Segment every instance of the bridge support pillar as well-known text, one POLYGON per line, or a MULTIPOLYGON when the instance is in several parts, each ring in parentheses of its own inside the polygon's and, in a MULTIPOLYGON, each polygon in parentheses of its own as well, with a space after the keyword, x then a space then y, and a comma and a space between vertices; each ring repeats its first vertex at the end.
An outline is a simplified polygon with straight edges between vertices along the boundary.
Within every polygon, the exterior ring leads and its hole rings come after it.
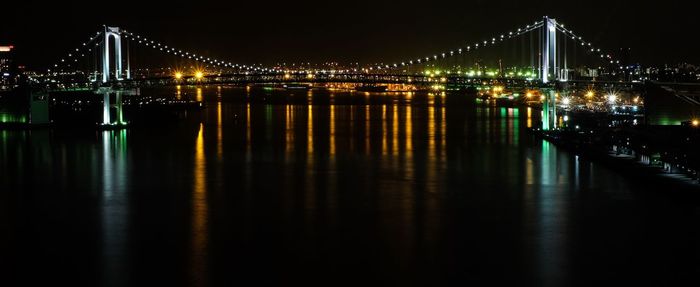
POLYGON ((121 125, 125 124, 123 117, 122 109, 123 105, 122 102, 123 92, 119 91, 114 91, 114 106, 111 102, 112 98, 112 93, 108 92, 103 92, 103 118, 102 125, 121 125), (116 108, 115 109, 114 117, 112 117, 112 107, 116 108))
POLYGON ((106 91, 103 95, 103 120, 102 124, 105 125, 109 125, 112 123, 111 120, 111 100, 110 93, 106 91))
POLYGON ((126 89, 106 87, 100 87, 96 93, 103 95, 103 116, 102 125, 108 125, 124 127, 128 123, 124 120, 123 109, 123 98, 126 96, 135 96, 140 95, 140 89, 126 89))
POLYGON ((544 100, 542 104, 542 129, 546 131, 547 130, 557 129, 556 99, 556 92, 553 90, 545 90, 545 96, 544 100))

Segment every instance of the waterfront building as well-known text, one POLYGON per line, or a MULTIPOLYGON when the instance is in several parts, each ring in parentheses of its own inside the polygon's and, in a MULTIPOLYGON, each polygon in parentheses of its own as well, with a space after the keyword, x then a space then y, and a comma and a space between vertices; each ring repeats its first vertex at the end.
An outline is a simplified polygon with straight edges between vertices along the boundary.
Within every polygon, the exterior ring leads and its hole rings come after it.
POLYGON ((0 45, 0 90, 4 90, 11 89, 15 84, 16 71, 14 60, 14 46, 10 45, 0 45))

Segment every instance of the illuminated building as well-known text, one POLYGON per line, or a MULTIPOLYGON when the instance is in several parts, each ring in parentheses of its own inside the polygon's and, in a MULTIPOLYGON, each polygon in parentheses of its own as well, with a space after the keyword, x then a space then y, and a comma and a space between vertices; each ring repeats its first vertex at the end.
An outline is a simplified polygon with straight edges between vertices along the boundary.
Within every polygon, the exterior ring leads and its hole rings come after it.
POLYGON ((13 53, 14 47, 10 45, 11 46, 4 46, 0 45, 0 90, 4 89, 8 89, 12 87, 15 83, 14 79, 15 75, 15 69, 13 61, 13 53))

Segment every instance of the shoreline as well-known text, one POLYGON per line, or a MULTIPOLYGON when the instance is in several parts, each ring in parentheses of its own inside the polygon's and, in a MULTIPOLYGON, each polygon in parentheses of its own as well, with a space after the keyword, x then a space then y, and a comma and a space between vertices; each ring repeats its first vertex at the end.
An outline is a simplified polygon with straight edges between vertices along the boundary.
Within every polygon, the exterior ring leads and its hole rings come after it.
POLYGON ((618 155, 609 148, 603 145, 590 145, 574 143, 561 138, 559 131, 543 131, 531 128, 527 130, 535 137, 549 142, 560 148, 580 156, 585 159, 605 166, 625 177, 638 179, 658 185, 667 186, 671 194, 686 196, 691 196, 700 199, 700 180, 694 179, 684 172, 669 172, 665 170, 663 166, 648 164, 641 162, 636 155, 620 154, 618 155))

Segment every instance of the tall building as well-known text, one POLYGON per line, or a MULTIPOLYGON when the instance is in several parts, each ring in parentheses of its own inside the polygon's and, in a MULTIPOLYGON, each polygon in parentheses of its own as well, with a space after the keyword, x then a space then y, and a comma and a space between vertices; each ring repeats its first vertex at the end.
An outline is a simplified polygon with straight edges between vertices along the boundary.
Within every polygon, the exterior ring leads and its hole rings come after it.
POLYGON ((0 46, 0 90, 9 89, 13 87, 15 83, 15 67, 13 59, 13 54, 14 46, 0 46))

